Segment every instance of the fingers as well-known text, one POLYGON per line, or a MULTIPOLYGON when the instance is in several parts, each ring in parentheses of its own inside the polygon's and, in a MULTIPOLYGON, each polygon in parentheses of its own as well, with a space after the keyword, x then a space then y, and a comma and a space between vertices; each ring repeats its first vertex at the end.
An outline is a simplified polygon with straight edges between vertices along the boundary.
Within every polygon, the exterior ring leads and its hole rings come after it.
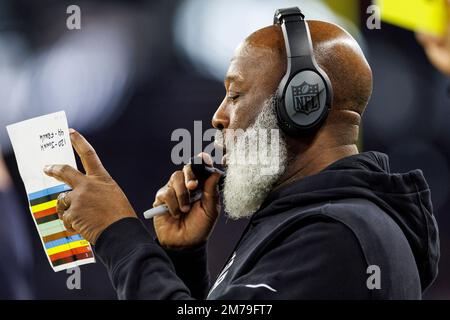
POLYGON ((166 204, 168 208, 169 212, 173 217, 177 219, 180 217, 182 213, 179 206, 175 191, 172 187, 168 186, 166 186, 158 191, 155 201, 153 205, 157 206, 161 204, 166 204))
MULTIPOLYGON (((167 185, 158 191, 153 204, 154 207, 158 206, 162 204, 166 204, 171 215, 177 218, 184 213, 188 213, 191 209, 190 197, 189 192, 194 190, 199 187, 199 182, 197 178, 194 174, 191 165, 189 164, 184 166, 182 171, 177 171, 173 173, 167 185)), ((221 173, 213 173, 202 185, 204 189, 205 197, 204 199, 212 198, 217 196, 216 187, 221 176, 221 173)), ((202 157, 204 162, 209 165, 212 165, 212 160, 211 156, 205 153, 201 153, 198 157, 202 157)))
POLYGON ((64 226, 67 230, 67 231, 72 232, 77 232, 75 229, 74 230, 72 225, 73 221, 73 217, 69 209, 67 212, 66 210, 62 217, 63 222, 64 226))
POLYGON ((78 155, 79 155, 85 170, 88 175, 101 175, 107 173, 103 166, 95 150, 83 136, 79 133, 73 129, 69 129, 72 144, 78 155))
MULTIPOLYGON (((193 172, 191 164, 188 164, 183 167, 183 171, 185 178, 185 184, 189 191, 190 190, 194 190, 198 187, 199 183, 198 179, 193 172)), ((213 160, 211 156, 208 154, 203 152, 197 155, 197 157, 201 158, 203 162, 209 166, 213 166, 213 160)))
POLYGON ((432 37, 429 37, 431 36, 423 33, 417 32, 415 33, 416 39, 421 45, 425 45, 430 41, 432 40, 432 37))
POLYGON ((177 218, 181 213, 188 213, 191 208, 190 204, 189 193, 185 183, 185 174, 181 171, 175 171, 172 175, 167 185, 158 191, 155 201, 153 206, 158 206, 164 203, 168 206, 170 214, 177 218))
POLYGON ((83 174, 74 168, 68 165, 49 165, 44 168, 45 174, 54 178, 67 184, 73 188, 77 186, 85 177, 83 174))
POLYGON ((426 47, 435 46, 439 46, 443 44, 445 40, 443 37, 439 37, 434 35, 422 33, 417 32, 419 33, 416 33, 416 38, 417 40, 422 46, 426 47))
POLYGON ((190 190, 195 190, 198 186, 199 183, 192 170, 192 168, 190 164, 188 164, 183 167, 184 179, 184 183, 187 189, 190 190))
POLYGON ((213 160, 210 154, 203 152, 202 152, 198 154, 198 157, 201 157, 204 163, 205 163, 209 166, 212 167, 213 165, 213 160))
POLYGON ((185 177, 182 171, 176 171, 172 176, 169 182, 169 186, 173 188, 175 192, 180 210, 185 213, 189 212, 191 207, 190 205, 189 198, 189 193, 185 183, 185 177))

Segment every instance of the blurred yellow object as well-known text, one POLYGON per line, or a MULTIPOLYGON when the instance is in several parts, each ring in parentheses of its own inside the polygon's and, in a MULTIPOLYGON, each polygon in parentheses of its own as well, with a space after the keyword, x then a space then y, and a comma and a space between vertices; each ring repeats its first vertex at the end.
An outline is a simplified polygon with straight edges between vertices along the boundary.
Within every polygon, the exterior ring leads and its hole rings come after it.
POLYGON ((381 19, 386 22, 404 28, 419 32, 440 36, 445 34, 447 26, 448 13, 446 0, 376 0, 375 3, 381 8, 381 19))

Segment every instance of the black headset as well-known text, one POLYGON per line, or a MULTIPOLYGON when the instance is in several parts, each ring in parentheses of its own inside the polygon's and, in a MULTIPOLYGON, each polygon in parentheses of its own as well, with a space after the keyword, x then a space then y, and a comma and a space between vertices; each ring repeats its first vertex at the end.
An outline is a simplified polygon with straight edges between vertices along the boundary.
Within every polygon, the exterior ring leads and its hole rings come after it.
POLYGON ((274 19, 274 24, 278 24, 281 26, 285 43, 287 58, 287 69, 286 73, 282 79, 276 92, 276 107, 278 120, 280 128, 287 134, 291 136, 298 136, 313 132, 317 129, 326 118, 331 107, 333 95, 331 83, 327 75, 318 65, 314 57, 311 37, 308 26, 301 11, 297 6, 291 8, 279 9, 275 12, 274 19))

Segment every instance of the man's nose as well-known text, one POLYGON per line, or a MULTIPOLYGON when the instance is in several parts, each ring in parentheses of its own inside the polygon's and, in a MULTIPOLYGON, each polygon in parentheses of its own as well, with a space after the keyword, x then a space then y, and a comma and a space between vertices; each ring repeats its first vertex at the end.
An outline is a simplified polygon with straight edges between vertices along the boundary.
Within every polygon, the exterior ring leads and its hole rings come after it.
POLYGON ((213 127, 220 130, 228 128, 229 124, 229 117, 228 113, 226 110, 225 98, 222 103, 216 111, 213 117, 212 122, 213 127))

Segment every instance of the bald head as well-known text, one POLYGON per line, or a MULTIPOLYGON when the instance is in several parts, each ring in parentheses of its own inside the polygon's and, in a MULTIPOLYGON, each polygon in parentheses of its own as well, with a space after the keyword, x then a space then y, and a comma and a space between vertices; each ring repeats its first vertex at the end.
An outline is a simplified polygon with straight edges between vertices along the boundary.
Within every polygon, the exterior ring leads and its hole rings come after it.
MULTIPOLYGON (((283 135, 279 140, 265 144, 259 141, 257 147, 265 146, 269 149, 280 150, 278 155, 275 151, 270 153, 272 157, 268 163, 281 163, 280 171, 276 174, 266 175, 259 172, 262 164, 253 165, 249 164, 228 166, 224 194, 227 211, 232 212, 237 216, 254 212, 260 205, 271 188, 281 186, 309 175, 315 174, 339 159, 359 152, 356 145, 358 138, 360 119, 372 92, 372 77, 370 68, 361 50, 356 42, 347 32, 333 24, 317 21, 308 21, 316 61, 329 77, 333 88, 333 102, 327 118, 318 131, 311 135, 302 135, 296 138, 283 135)), ((280 26, 270 26, 254 32, 237 48, 229 66, 225 80, 226 95, 213 117, 213 126, 221 131, 262 128, 268 129, 279 128, 274 110, 275 104, 272 98, 286 72, 287 62, 284 39, 280 26)), ((238 150, 234 144, 225 141, 226 156, 236 154, 247 154, 247 151, 238 150)))
MULTIPOLYGON (((328 75, 333 87, 334 98, 332 110, 350 110, 362 114, 372 92, 372 75, 371 70, 358 44, 351 35, 337 25, 321 21, 307 21, 310 31, 313 44, 314 57, 319 65, 328 75)), ((277 24, 256 31, 248 37, 240 48, 244 54, 260 50, 265 52, 269 58, 266 62, 268 67, 278 76, 278 83, 286 72, 286 54, 284 40, 281 29, 277 24)))
MULTIPOLYGON (((321 68, 327 73, 333 88, 333 102, 326 120, 315 135, 302 136, 295 139, 287 137, 289 147, 293 154, 301 155, 314 154, 322 154, 325 148, 333 150, 341 146, 351 146, 352 152, 357 151, 356 144, 358 139, 361 116, 369 100, 372 90, 372 75, 371 70, 357 42, 344 30, 336 25, 320 21, 308 21, 313 47, 314 57, 321 68)), ((273 25, 254 32, 237 48, 229 66, 225 80, 226 96, 217 110, 213 118, 213 127, 220 129, 246 129, 253 123, 260 113, 264 104, 276 91, 282 78, 286 74, 287 62, 284 39, 280 26, 273 25)))

